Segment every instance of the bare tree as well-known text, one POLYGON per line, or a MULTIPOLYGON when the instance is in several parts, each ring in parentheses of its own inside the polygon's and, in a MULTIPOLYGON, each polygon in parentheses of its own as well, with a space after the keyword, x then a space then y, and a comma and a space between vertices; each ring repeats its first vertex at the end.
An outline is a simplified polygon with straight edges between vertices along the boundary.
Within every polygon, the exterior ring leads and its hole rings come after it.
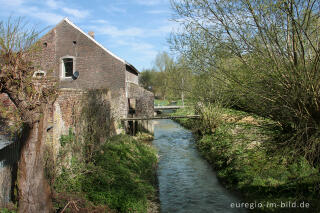
POLYGON ((50 188, 45 179, 43 158, 47 124, 48 113, 48 109, 55 99, 56 93, 55 84, 44 76, 39 78, 34 78, 33 75, 36 68, 34 61, 39 54, 39 45, 37 44, 38 32, 28 27, 27 23, 20 18, 15 19, 9 18, 7 22, 0 22, 0 63, 1 67, 0 76, 0 93, 6 93, 17 109, 20 118, 22 122, 23 136, 21 143, 21 152, 18 167, 18 188, 19 212, 49 212, 51 208, 50 193, 50 188))
POLYGON ((238 98, 244 101, 246 108, 263 116, 270 117, 282 124, 283 128, 295 134, 288 142, 297 150, 308 158, 310 162, 316 163, 320 161, 320 149, 316 138, 319 133, 320 119, 320 76, 319 72, 320 60, 320 33, 319 26, 320 2, 316 0, 305 1, 301 0, 287 0, 283 1, 267 0, 263 1, 251 0, 172 0, 172 6, 175 12, 175 20, 182 24, 182 31, 173 36, 173 47, 185 55, 200 74, 206 74, 209 70, 209 75, 216 79, 216 82, 224 82, 218 85, 224 87, 221 91, 225 92, 230 87, 235 87, 232 93, 238 93, 238 98), (229 64, 231 59, 238 65, 229 64))

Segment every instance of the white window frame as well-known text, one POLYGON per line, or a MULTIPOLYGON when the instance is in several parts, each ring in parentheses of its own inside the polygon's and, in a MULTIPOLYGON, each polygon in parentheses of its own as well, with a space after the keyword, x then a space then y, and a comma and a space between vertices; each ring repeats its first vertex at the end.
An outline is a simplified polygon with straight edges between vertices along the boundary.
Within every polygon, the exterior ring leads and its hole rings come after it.
POLYGON ((65 76, 65 72, 64 59, 72 59, 73 61, 73 73, 75 72, 76 62, 76 58, 73 56, 72 56, 66 55, 68 56, 64 56, 60 58, 60 79, 63 80, 67 80, 72 79, 72 76, 68 77, 65 76))
POLYGON ((46 71, 40 70, 38 70, 34 72, 33 77, 36 78, 41 78, 46 76, 46 71), (37 76, 37 74, 41 74, 40 73, 44 75, 42 76, 37 76))

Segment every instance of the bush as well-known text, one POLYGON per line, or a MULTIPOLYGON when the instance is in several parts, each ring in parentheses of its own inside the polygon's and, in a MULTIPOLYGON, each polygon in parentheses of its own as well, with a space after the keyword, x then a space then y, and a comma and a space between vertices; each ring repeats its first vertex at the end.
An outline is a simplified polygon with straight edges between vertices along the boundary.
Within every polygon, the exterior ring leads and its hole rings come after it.
POLYGON ((307 160, 315 166, 320 164, 320 72, 319 53, 320 49, 319 40, 320 33, 319 26, 319 1, 315 1, 311 4, 307 1, 232 1, 183 0, 185 1, 172 0, 176 20, 181 23, 182 29, 171 37, 171 47, 185 57, 188 65, 193 70, 195 81, 193 88, 193 97, 200 101, 214 103, 218 97, 222 96, 224 101, 235 107, 278 121, 288 138, 283 138, 287 146, 297 154, 305 155, 307 160))
POLYGON ((101 147, 101 151, 97 152, 94 157, 95 166, 98 171, 87 176, 83 183, 83 190, 87 195, 90 200, 97 204, 106 204, 112 208, 119 210, 121 212, 146 212, 146 208, 147 198, 153 196, 155 192, 153 186, 155 182, 155 170, 157 159, 154 151, 148 146, 138 142, 125 135, 121 135, 113 138, 101 147))
POLYGON ((208 104, 204 106, 200 106, 197 111, 198 111, 199 115, 200 115, 201 131, 204 134, 209 134, 214 133, 217 128, 220 124, 221 123, 221 119, 222 107, 217 103, 213 104, 207 103, 208 104))
MULTIPOLYGON (((320 208, 317 205, 317 198, 319 194, 320 179, 319 170, 311 165, 306 158, 300 155, 293 155, 288 151, 285 155, 280 149, 279 151, 276 139, 282 134, 278 130, 278 123, 258 117, 254 118, 249 114, 232 110, 223 110, 229 117, 233 116, 235 118, 228 121, 223 121, 216 129, 214 133, 203 135, 201 139, 197 141, 197 146, 201 153, 216 170, 219 178, 229 188, 236 189, 240 191, 250 200, 265 202, 296 201, 301 200, 311 202, 314 209, 320 208)), ((263 211, 271 211, 269 208, 263 211)))
POLYGON ((154 151, 150 146, 132 139, 126 135, 120 135, 111 138, 94 153, 90 162, 81 162, 77 157, 72 157, 70 166, 63 168, 61 173, 55 182, 55 188, 58 193, 74 193, 84 197, 95 205, 107 206, 120 212, 147 212, 147 199, 153 199, 155 195, 155 191, 154 187, 156 182, 156 177, 155 173, 156 169, 157 157, 154 151))

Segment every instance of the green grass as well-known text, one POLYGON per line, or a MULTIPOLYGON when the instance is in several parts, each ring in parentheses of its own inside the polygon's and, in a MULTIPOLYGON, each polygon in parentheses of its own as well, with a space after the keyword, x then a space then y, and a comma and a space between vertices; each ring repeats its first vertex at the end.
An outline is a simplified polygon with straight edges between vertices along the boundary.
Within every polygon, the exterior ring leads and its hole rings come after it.
POLYGON ((147 212, 148 204, 148 200, 152 200, 156 199, 156 174, 157 156, 155 150, 148 144, 139 142, 126 135, 118 135, 110 139, 94 154, 92 162, 88 162, 84 164, 75 158, 71 160, 71 164, 69 168, 64 168, 61 174, 57 179, 55 183, 55 188, 57 192, 69 192, 81 194, 96 206, 106 206, 119 212, 147 212))
POLYGON ((155 99, 154 101, 154 105, 157 106, 165 106, 169 105, 169 101, 167 100, 163 100, 155 99))
POLYGON ((90 200, 97 204, 106 204, 111 208, 119 210, 121 212, 146 212, 147 202, 147 198, 153 196, 154 192, 153 184, 155 183, 155 176, 154 172, 156 167, 157 158, 155 152, 151 151, 150 147, 131 139, 127 136, 121 135, 110 139, 106 144, 102 146, 101 152, 97 153, 94 158, 97 167, 99 172, 91 174, 84 182, 84 190, 90 200))
MULTIPOLYGON (((185 118, 181 118, 183 119, 176 119, 175 121, 179 122, 180 124, 186 128, 195 130, 197 125, 199 121, 197 120, 185 118)), ((183 108, 176 110, 177 111, 171 114, 175 116, 194 115, 195 114, 193 108, 189 107, 184 107, 186 108, 183 108)))
MULTIPOLYGON (((174 103, 174 105, 181 106, 182 106, 182 101, 180 100, 181 99, 172 101, 166 100, 155 99, 154 101, 154 105, 157 106, 166 106, 174 103)), ((187 106, 189 104, 189 100, 187 100, 183 101, 186 103, 183 103, 187 106)))
MULTIPOLYGON (((287 149, 279 140, 282 135, 281 129, 276 122, 247 113, 230 109, 221 109, 221 120, 218 127, 211 134, 205 133, 200 129, 201 124, 188 121, 188 119, 179 119, 179 123, 188 128, 193 128, 200 133, 197 143, 198 149, 203 156, 215 169, 220 180, 227 188, 241 192, 247 201, 258 201, 264 203, 269 202, 306 201, 311 203, 311 209, 288 209, 274 208, 256 209, 256 211, 265 212, 320 212, 320 206, 318 201, 320 184, 320 176, 318 168, 312 167, 305 158, 287 149)), ((190 113, 191 109, 182 109, 175 113, 180 115, 190 113)))
POLYGON ((6 208, 1 208, 0 211, 0 213, 16 213, 16 211, 14 210, 10 210, 6 208))

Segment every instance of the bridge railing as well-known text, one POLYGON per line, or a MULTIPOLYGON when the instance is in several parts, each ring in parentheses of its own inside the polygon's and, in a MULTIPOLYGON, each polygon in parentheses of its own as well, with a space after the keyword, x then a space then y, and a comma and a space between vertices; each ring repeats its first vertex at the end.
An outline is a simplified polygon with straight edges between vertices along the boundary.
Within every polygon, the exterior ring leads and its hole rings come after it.
POLYGON ((166 119, 177 119, 182 118, 199 119, 200 117, 200 115, 187 115, 183 116, 162 116, 146 117, 142 117, 126 118, 120 120, 125 121, 130 121, 145 120, 149 120, 166 119))

